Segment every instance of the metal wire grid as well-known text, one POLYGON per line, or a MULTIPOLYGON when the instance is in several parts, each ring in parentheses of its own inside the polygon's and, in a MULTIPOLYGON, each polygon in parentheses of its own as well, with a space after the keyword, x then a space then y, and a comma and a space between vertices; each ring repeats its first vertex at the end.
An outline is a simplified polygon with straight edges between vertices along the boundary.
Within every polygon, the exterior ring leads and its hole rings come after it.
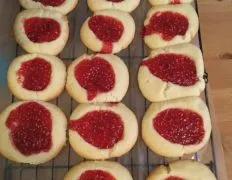
MULTIPOLYGON (((67 155, 66 160, 68 161, 63 164, 56 165, 55 160, 60 157, 57 157, 50 162, 45 165, 39 165, 35 166, 24 164, 17 164, 6 159, 5 161, 6 163, 3 180, 24 180, 26 179, 37 180, 41 179, 40 178, 39 171, 45 171, 50 174, 44 180, 54 180, 58 179, 58 178, 54 176, 55 172, 59 171, 63 172, 59 179, 64 179, 63 178, 63 174, 69 170, 75 163, 71 162, 72 160, 72 150, 70 146, 67 141, 66 153, 67 155), (24 173, 28 174, 25 178, 24 173)), ((142 170, 144 173, 139 177, 133 177, 134 179, 143 180, 149 173, 153 168, 158 166, 162 164, 167 164, 170 160, 163 157, 159 157, 151 153, 147 147, 146 147, 144 152, 139 153, 145 153, 146 157, 146 161, 142 163, 136 162, 133 155, 130 155, 130 159, 126 158, 126 162, 122 162, 117 158, 112 159, 115 161, 120 161, 120 163, 126 167, 131 171, 132 175, 134 175, 134 171, 138 171, 142 170), (149 160, 158 157, 159 160, 155 163, 150 163, 149 160)), ((147 56, 145 49, 143 40, 142 43, 142 51, 141 56, 132 56, 129 49, 128 51, 128 55, 119 55, 122 59, 126 59, 130 62, 126 62, 130 67, 132 62, 136 60, 140 60, 147 56)), ((210 161, 206 163, 209 167, 215 174, 217 177, 217 171, 215 153, 214 151, 213 138, 211 134, 210 147, 212 153, 212 157, 210 161)), ((207 86, 204 92, 205 101, 208 107, 209 107, 208 91, 207 86)), ((201 162, 200 153, 195 153, 192 157, 187 157, 201 162)), ((71 57, 62 57, 62 60, 66 61, 72 61, 76 58, 73 56, 71 57)), ((200 30, 198 36, 199 45, 202 51, 202 46, 200 30)), ((72 111, 74 104, 72 98, 69 103, 70 107, 70 115, 72 111)), ((17 44, 16 52, 16 56, 19 56, 21 49, 17 44)), ((144 98, 144 108, 145 106, 144 112, 145 112, 149 104, 144 98)), ((195 0, 194 5, 196 8, 197 13, 198 11, 198 7, 197 0, 195 0)), ((57 98, 54 103, 59 106, 59 98, 57 98)), ((208 75, 209 74, 205 73, 205 79, 208 83, 208 75)), ((15 98, 16 97, 12 96, 12 103, 15 102, 15 98)), ((140 136, 140 142, 138 143, 143 143, 140 136)), ((86 53, 90 52, 87 48, 86 53)), ((135 148, 140 145, 137 144, 135 148)), ((87 12, 89 11, 87 8, 87 12)))

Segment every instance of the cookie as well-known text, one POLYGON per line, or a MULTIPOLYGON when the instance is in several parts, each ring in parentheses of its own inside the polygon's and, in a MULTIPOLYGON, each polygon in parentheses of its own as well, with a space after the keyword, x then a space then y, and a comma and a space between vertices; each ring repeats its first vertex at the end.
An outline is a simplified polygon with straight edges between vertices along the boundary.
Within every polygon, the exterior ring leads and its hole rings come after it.
POLYGON ((39 100, 48 101, 55 98, 61 94, 65 86, 66 78, 66 68, 63 62, 58 58, 54 56, 47 55, 41 54, 27 54, 18 57, 14 59, 10 66, 8 70, 8 84, 9 88, 13 94, 18 98, 24 100, 39 100))
POLYGON ((135 23, 133 19, 130 14, 121 11, 115 10, 104 10, 102 11, 95 12, 93 16, 89 17, 84 23, 81 28, 80 34, 82 42, 91 50, 97 52, 107 53, 111 54, 117 53, 126 48, 127 48, 132 41, 134 37, 135 33, 135 23))
POLYGON ((19 0, 20 4, 26 9, 45 9, 57 11, 61 13, 66 14, 73 10, 76 6, 78 2, 78 0, 19 0))
POLYGON ((138 136, 138 126, 136 118, 133 112, 122 103, 107 103, 103 104, 82 104, 77 107, 71 115, 68 127, 69 131, 69 140, 72 147, 79 155, 87 159, 91 159, 100 160, 112 158, 121 156, 131 150, 132 147, 134 146, 138 136))
POLYGON ((62 51, 65 46, 68 39, 69 33, 69 29, 67 17, 61 13, 55 11, 40 9, 33 9, 29 10, 25 10, 19 13, 17 16, 14 27, 15 36, 16 40, 21 47, 25 50, 30 53, 42 53, 52 55, 57 55, 62 51))
POLYGON ((167 157, 180 157, 186 154, 191 154, 196 152, 203 148, 208 142, 210 137, 211 131, 211 122, 209 112, 207 107, 201 99, 197 97, 190 97, 188 98, 182 98, 180 99, 151 104, 149 108, 145 114, 142 123, 142 136, 145 143, 152 151, 160 155, 167 157))
POLYGON ((205 87, 204 74, 204 66, 202 54, 199 48, 191 44, 180 44, 182 45, 177 45, 155 50, 151 52, 150 56, 146 58, 141 62, 138 73, 138 83, 141 91, 144 96, 147 99, 152 102, 163 101, 182 97, 195 96, 199 96, 205 87))
POLYGON ((129 75, 128 70, 124 62, 118 57, 114 55, 106 54, 97 54, 95 55, 83 55, 75 60, 68 69, 68 74, 66 88, 69 93, 76 101, 80 103, 97 102, 120 102, 126 94, 129 84, 129 75))
POLYGON ((200 163, 192 160, 181 160, 179 161, 173 162, 167 166, 163 166, 163 165, 156 168, 151 172, 147 179, 148 180, 182 180, 186 179, 191 180, 198 180, 202 179, 207 180, 216 180, 216 179, 215 175, 211 172, 209 168, 203 164, 200 163))
POLYGON ((95 11, 99 11, 103 10, 112 9, 120 10, 126 12, 131 12, 137 8, 140 2, 140 0, 97 0, 99 1, 93 0, 88 0, 88 5, 91 10, 95 12, 95 11))
POLYGON ((183 4, 179 5, 171 5, 155 6, 148 12, 147 17, 144 23, 144 27, 142 33, 143 37, 146 44, 149 48, 154 49, 172 45, 190 42, 195 36, 198 31, 199 27, 199 22, 197 14, 195 10, 191 5, 187 4, 183 4))
POLYGON ((38 164, 47 162, 55 157, 62 149, 66 142, 66 130, 67 122, 66 118, 64 114, 59 108, 54 105, 45 102, 35 101, 20 101, 12 104, 5 109, 0 115, 0 132, 1 130, 0 139, 0 153, 5 157, 10 160, 20 163, 38 164))
POLYGON ((121 165, 115 162, 105 161, 85 161, 73 167, 66 175, 64 179, 65 180, 91 180, 95 179, 104 180, 112 180, 116 179, 121 180, 133 180, 132 176, 131 175, 127 169, 121 165))
POLYGON ((149 0, 150 4, 154 6, 158 5, 171 4, 178 4, 187 3, 191 3, 194 1, 192 0, 149 0))

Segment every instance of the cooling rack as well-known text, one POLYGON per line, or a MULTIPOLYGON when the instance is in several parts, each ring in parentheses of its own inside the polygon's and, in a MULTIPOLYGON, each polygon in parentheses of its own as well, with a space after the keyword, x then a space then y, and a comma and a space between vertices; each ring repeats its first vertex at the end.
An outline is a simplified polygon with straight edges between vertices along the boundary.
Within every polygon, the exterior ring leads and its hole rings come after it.
MULTIPOLYGON (((215 174, 219 180, 227 180, 225 166, 224 157, 220 139, 220 135, 215 117, 209 95, 209 86, 207 85, 206 90, 202 93, 202 97, 205 101, 211 112, 213 130, 209 144, 204 149, 197 153, 190 156, 185 156, 181 158, 165 158, 154 154, 146 147, 141 138, 141 133, 135 147, 127 154, 119 158, 111 159, 127 167, 135 180, 144 180, 151 170, 157 166, 163 164, 167 164, 175 160, 182 159, 194 159, 207 165, 215 174)), ((149 54, 149 50, 145 47, 142 39, 140 33, 146 14, 150 7, 147 0, 141 0, 141 4, 132 14, 136 24, 136 35, 131 45, 125 50, 118 54, 124 61, 128 67, 130 75, 130 84, 128 92, 123 101, 129 108, 133 110, 137 117, 140 125, 143 116, 149 104, 140 93, 137 82, 137 71, 141 60, 149 54)), ((62 180, 66 172, 74 165, 85 160, 74 152, 67 142, 67 146, 63 150, 55 159, 45 164, 34 166, 15 163, 0 157, 0 180, 62 180)), ((14 19, 21 8, 17 0, 6 1, 2 0, 0 2, 0 53, 0 111, 9 104, 18 100, 7 90, 6 75, 8 66, 12 60, 17 56, 26 53, 15 43, 13 32, 13 27, 14 19)), ((78 6, 73 12, 69 14, 70 33, 70 37, 67 45, 63 52, 59 55, 64 61, 67 66, 77 57, 85 53, 93 53, 81 43, 79 32, 81 26, 87 17, 91 15, 90 11, 85 0, 80 0, 78 6)), ((77 104, 65 91, 64 93, 52 102, 61 108, 68 118, 77 104)), ((202 48, 200 31, 192 43, 197 45, 202 48)), ((198 12, 197 0, 192 4, 198 12)), ((207 73, 205 73, 205 79, 207 82, 207 73)))

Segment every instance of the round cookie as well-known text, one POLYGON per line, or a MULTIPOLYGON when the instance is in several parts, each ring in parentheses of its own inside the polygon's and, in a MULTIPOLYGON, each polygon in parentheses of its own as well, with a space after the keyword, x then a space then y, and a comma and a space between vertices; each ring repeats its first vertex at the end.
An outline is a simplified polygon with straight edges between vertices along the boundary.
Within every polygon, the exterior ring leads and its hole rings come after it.
POLYGON ((163 101, 182 97, 195 96, 199 96, 205 87, 204 74, 204 66, 202 54, 199 48, 191 44, 182 44, 180 45, 172 46, 161 49, 157 49, 151 52, 150 56, 144 59, 140 65, 138 73, 138 83, 141 91, 143 95, 147 99, 152 102, 163 101))
POLYGON ((140 2, 140 0, 97 0, 99 1, 93 0, 88 0, 88 5, 91 10, 95 12, 95 11, 99 11, 109 9, 113 9, 120 10, 126 12, 131 12, 137 8, 140 2))
POLYGON ((0 153, 5 157, 13 161, 21 163, 37 164, 44 163, 50 160, 56 156, 61 150, 65 146, 66 140, 66 130, 67 122, 66 118, 64 114, 59 108, 54 105, 45 102, 33 101, 22 101, 20 102, 14 103, 7 107, 0 115, 0 153))
POLYGON ((133 180, 133 179, 129 171, 124 167, 118 163, 114 162, 106 161, 85 161, 73 167, 66 175, 64 179, 65 180, 82 180, 99 179, 103 180, 107 179, 108 180, 117 180, 115 179, 122 180, 133 180))
POLYGON ((23 49, 30 53, 42 53, 46 54, 55 55, 59 54, 63 49, 66 44, 69 34, 68 18, 60 12, 42 9, 32 9, 30 10, 25 10, 19 13, 17 16, 14 27, 15 37, 18 44, 22 46, 23 49))
POLYGON ((167 166, 158 166, 160 167, 154 169, 147 178, 147 180, 182 180, 186 179, 191 180, 216 180, 216 179, 215 175, 211 172, 209 168, 203 164, 200 163, 196 161, 190 160, 181 160, 172 163, 167 166))
POLYGON ((182 98, 180 99, 151 104, 149 108, 145 114, 142 123, 142 136, 145 143, 152 151, 160 155, 167 157, 180 157, 186 154, 191 154, 196 152, 203 148, 208 142, 210 137, 211 129, 211 124, 209 112, 207 107, 203 101, 198 97, 190 97, 188 98, 182 98))
POLYGON ((81 28, 80 34, 82 42, 90 49, 96 52, 109 53, 117 53, 126 48, 127 48, 132 41, 134 37, 135 33, 135 23, 133 19, 130 14, 121 11, 115 10, 105 10, 101 11, 95 12, 93 16, 89 17, 84 23, 81 28))
POLYGON ((68 74, 66 88, 69 93, 76 101, 80 103, 95 102, 120 102, 126 94, 129 84, 129 75, 128 70, 124 62, 118 57, 114 55, 105 54, 87 55, 85 54, 78 58, 72 63, 68 69, 68 74))
POLYGON ((178 5, 171 5, 155 6, 148 12, 147 17, 144 23, 144 27, 142 33, 144 40, 146 44, 149 48, 154 49, 172 45, 183 43, 187 43, 191 41, 194 37, 198 31, 199 27, 199 22, 197 14, 195 10, 191 5, 187 4, 182 4, 178 5))
POLYGON ((103 104, 82 104, 77 107, 71 115, 68 127, 69 131, 69 140, 72 147, 79 155, 85 158, 90 159, 97 159, 102 160, 120 156, 130 151, 135 144, 137 139, 138 133, 138 126, 136 118, 133 112, 122 103, 107 103, 103 104))
POLYGON ((10 66, 8 70, 8 84, 9 88, 14 95, 18 98, 24 100, 39 100, 48 101, 55 98, 61 94, 65 86, 66 78, 66 68, 63 62, 58 58, 54 56, 47 55, 41 54, 29 54, 23 55, 18 57, 14 59, 10 66))
POLYGON ((66 14, 73 10, 76 6, 78 2, 78 0, 19 0, 20 4, 26 9, 45 9, 52 10, 60 12, 64 14, 66 14))
POLYGON ((190 3, 194 1, 192 0, 149 0, 150 4, 154 6, 158 5, 169 4, 175 4, 190 3))

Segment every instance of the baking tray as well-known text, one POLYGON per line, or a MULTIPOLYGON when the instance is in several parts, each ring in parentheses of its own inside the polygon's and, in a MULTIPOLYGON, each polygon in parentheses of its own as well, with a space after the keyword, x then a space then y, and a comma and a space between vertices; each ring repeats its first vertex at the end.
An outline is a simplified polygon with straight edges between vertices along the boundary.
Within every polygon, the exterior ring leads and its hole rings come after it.
MULTIPOLYGON (((206 102, 211 112, 213 131, 209 144, 199 152, 193 155, 189 155, 181 158, 165 158, 154 154, 147 148, 143 142, 140 133, 136 146, 128 153, 121 157, 112 159, 127 167, 135 180, 144 180, 152 169, 159 165, 174 161, 180 159, 194 159, 207 165, 215 174, 219 180, 227 180, 225 164, 223 151, 221 143, 219 130, 209 95, 209 86, 207 85, 206 90, 202 93, 202 97, 206 102)), ((149 49, 144 46, 144 42, 140 35, 140 31, 142 27, 147 11, 151 8, 146 0, 141 0, 141 4, 132 14, 136 24, 136 35, 131 45, 125 50, 118 54, 124 60, 128 67, 130 75, 130 85, 126 96, 123 101, 129 108, 133 110, 137 117, 140 125, 143 116, 149 104, 141 94, 138 88, 137 79, 137 71, 141 60, 149 54, 149 49)), ((77 155, 68 144, 57 157, 48 163, 35 166, 24 164, 20 164, 9 161, 0 156, 0 180, 62 180, 66 172, 74 165, 84 160, 84 159, 77 155)), ((15 43, 13 32, 13 26, 14 20, 18 12, 22 10, 17 0, 0 0, 0 111, 9 104, 17 100, 10 92, 7 87, 6 76, 8 67, 12 60, 17 56, 26 53, 15 43)), ((64 61, 67 66, 77 57, 85 53, 93 53, 81 43, 79 30, 86 18, 92 14, 88 8, 86 0, 80 0, 78 5, 73 12, 69 13, 70 35, 69 41, 64 50, 59 56, 64 61)), ((60 107, 65 113, 68 118, 72 111, 78 104, 64 91, 63 94, 51 102, 60 107)), ((200 30, 193 42, 201 48, 200 30)), ((192 4, 197 10, 197 1, 192 4)), ((207 80, 207 76, 204 78, 207 80)))

